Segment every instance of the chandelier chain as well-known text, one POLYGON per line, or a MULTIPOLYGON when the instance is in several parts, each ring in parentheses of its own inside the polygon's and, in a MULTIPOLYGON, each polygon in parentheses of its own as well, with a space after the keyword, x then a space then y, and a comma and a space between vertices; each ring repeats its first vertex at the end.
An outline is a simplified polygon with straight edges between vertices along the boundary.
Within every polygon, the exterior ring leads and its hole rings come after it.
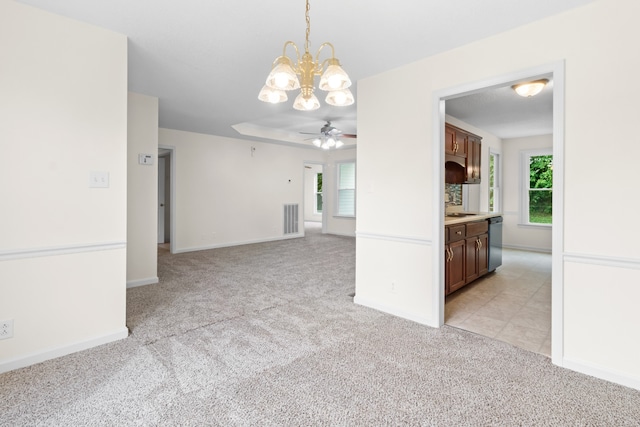
POLYGON ((305 52, 309 52, 309 48, 310 28, 310 13, 309 15, 310 9, 310 5, 309 0, 306 0, 306 9, 305 13, 306 27, 305 52))

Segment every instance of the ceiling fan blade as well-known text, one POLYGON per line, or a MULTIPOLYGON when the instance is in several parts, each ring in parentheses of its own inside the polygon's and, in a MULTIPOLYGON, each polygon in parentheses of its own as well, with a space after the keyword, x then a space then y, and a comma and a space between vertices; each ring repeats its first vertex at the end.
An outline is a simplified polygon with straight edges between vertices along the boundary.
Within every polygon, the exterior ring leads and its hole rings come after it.
POLYGON ((355 134, 341 134, 340 137, 349 138, 357 138, 357 135, 355 134))

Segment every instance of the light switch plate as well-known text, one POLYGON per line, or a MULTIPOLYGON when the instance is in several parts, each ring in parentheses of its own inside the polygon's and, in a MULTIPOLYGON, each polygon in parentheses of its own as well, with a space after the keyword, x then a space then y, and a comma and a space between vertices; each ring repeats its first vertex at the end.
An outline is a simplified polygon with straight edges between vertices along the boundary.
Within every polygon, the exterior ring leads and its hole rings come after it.
POLYGON ((90 179, 89 188, 109 188, 109 172, 99 171, 91 171, 90 174, 90 179))

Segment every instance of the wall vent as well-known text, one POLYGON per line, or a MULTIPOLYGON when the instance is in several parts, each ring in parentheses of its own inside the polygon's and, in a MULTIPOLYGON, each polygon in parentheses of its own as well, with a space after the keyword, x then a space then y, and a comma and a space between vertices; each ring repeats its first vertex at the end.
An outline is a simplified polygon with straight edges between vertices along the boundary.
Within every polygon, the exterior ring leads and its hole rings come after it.
POLYGON ((298 204, 284 204, 284 233, 285 235, 298 233, 298 204))

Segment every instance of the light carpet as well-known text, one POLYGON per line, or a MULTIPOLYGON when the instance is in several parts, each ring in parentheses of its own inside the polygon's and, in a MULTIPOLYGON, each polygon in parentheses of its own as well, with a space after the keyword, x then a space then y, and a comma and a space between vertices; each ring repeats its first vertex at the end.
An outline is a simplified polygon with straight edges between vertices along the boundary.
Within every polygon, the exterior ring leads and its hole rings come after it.
POLYGON ((510 345, 450 327, 434 329, 353 304, 355 276, 355 242, 353 238, 323 235, 315 227, 303 238, 174 255, 159 250, 159 284, 128 290, 127 323, 132 333, 128 339, 0 375, 0 426, 144 426, 169 425, 192 426, 554 426, 640 426, 640 392, 551 365, 549 358, 510 345))

